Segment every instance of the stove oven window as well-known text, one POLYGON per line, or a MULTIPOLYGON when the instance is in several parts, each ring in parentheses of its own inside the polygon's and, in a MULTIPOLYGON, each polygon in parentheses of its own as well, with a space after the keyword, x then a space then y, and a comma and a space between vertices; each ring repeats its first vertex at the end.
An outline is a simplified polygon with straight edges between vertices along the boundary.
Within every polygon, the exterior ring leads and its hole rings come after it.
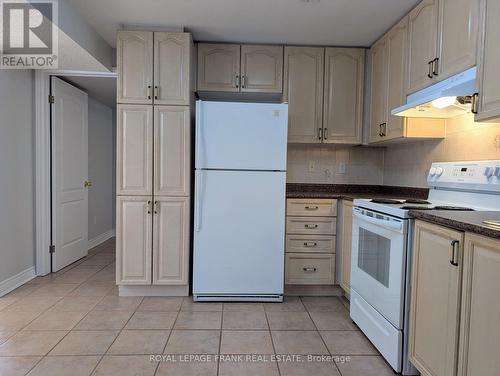
POLYGON ((390 248, 390 240, 360 227, 359 232, 358 263, 358 267, 386 287, 389 287, 390 248))

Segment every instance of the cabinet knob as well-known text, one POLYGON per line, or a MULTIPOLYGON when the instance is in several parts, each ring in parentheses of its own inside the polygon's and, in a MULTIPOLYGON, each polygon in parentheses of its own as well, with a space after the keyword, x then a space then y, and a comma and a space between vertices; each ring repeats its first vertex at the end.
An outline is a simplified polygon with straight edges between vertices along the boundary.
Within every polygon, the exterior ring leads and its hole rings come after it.
POLYGON ((318 228, 318 225, 316 224, 305 224, 304 227, 308 229, 314 229, 318 228))
POLYGON ((317 270, 317 268, 315 267, 303 267, 303 271, 306 272, 316 272, 317 270))
POLYGON ((317 210, 320 208, 317 206, 305 206, 305 210, 309 210, 312 211, 317 210))
POLYGON ((315 242, 305 242, 304 245, 304 247, 312 248, 317 246, 317 243, 315 242))

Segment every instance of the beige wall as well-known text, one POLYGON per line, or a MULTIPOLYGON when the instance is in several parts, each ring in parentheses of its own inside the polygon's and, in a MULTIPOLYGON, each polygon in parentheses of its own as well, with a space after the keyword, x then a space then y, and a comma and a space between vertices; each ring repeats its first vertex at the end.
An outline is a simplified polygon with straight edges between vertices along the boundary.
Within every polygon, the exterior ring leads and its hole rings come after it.
POLYGON ((500 159, 500 123, 474 123, 472 114, 467 114, 460 117, 454 118, 447 121, 447 136, 444 140, 434 141, 423 141, 405 144, 391 145, 385 149, 383 183, 387 185, 426 187, 426 178, 431 162, 438 162, 470 160, 500 159))
POLYGON ((313 145, 289 145, 288 150, 287 177, 287 182, 292 183, 314 183, 337 184, 382 184, 383 174, 383 162, 384 156, 382 148, 334 146, 330 145, 323 146, 313 145), (346 171, 344 174, 340 173, 340 167, 343 162, 346 166, 346 171), (312 161, 314 165, 314 171, 309 171, 309 165, 312 161))

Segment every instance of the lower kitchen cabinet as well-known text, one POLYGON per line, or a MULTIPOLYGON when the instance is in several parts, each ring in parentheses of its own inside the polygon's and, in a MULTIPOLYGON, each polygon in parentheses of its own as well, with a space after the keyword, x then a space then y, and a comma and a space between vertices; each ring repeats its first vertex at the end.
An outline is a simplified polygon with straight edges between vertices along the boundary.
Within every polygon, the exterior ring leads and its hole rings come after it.
POLYGON ((346 293, 350 294, 350 285, 351 263, 352 241, 352 232, 353 216, 352 212, 353 206, 353 202, 349 200, 342 200, 342 231, 340 235, 341 269, 340 285, 346 293))
POLYGON ((189 269, 189 231, 190 219, 189 215, 190 211, 189 198, 185 197, 157 197, 154 203, 153 238, 153 284, 160 285, 164 284, 173 285, 181 284, 183 285, 188 283, 189 269))
POLYGON ((189 197, 166 197, 156 196, 153 201, 152 196, 117 196, 117 223, 116 227, 117 251, 117 285, 188 285, 189 249, 189 197))
POLYGON ((335 254, 321 254, 299 253, 287 253, 286 255, 285 268, 286 266, 285 281, 286 284, 314 284, 319 285, 330 284, 334 284, 335 258, 335 254))
POLYGON ((455 376, 457 371, 458 332, 460 313, 460 300, 463 246, 464 233, 447 228, 417 220, 415 226, 411 285, 412 283, 411 300, 409 354, 411 361, 423 376, 455 376))
POLYGON ((116 216, 117 220, 116 227, 116 247, 117 253, 116 257, 117 269, 116 283, 130 285, 147 285, 151 284, 152 278, 151 274, 152 256, 151 248, 153 232, 152 227, 152 202, 150 196, 117 196, 116 216))
POLYGON ((500 369, 500 326, 498 322, 500 315, 500 300, 495 298, 500 290, 500 240, 495 240, 473 234, 466 234, 463 267, 462 301, 458 376, 488 376, 498 374, 500 369))

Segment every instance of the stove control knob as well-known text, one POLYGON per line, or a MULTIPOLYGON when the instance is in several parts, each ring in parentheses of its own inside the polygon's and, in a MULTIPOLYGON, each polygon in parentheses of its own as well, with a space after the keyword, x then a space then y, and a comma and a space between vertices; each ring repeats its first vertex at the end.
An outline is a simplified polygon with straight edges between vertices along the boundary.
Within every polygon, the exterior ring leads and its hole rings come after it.
POLYGON ((432 167, 429 172, 430 175, 433 176, 436 174, 436 168, 434 167, 432 167))
POLYGON ((488 178, 492 177, 494 173, 495 169, 492 167, 487 167, 484 172, 484 175, 488 178))
POLYGON ((437 176, 441 176, 444 172, 444 169, 440 167, 436 168, 436 174, 437 176))

